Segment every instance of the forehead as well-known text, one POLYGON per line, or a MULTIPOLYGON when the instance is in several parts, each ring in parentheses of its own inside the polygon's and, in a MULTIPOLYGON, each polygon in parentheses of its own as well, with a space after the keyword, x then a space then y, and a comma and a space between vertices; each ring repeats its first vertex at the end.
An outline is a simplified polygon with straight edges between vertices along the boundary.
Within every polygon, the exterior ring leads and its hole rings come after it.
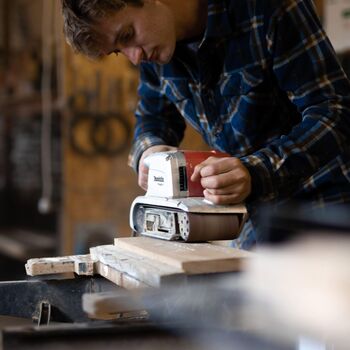
POLYGON ((111 13, 109 13, 105 16, 101 18, 96 20, 92 27, 93 31, 97 34, 98 40, 102 46, 103 50, 105 49, 109 50, 109 47, 114 44, 117 35, 125 26, 129 25, 130 21, 130 15, 129 17, 128 12, 125 8, 111 13))
POLYGON ((103 35, 108 33, 110 31, 116 31, 120 29, 126 25, 131 24, 139 19, 140 15, 140 11, 142 11, 141 7, 130 6, 126 6, 121 9, 117 11, 111 12, 102 18, 97 20, 95 25, 95 29, 98 33, 103 35))
POLYGON ((125 16, 120 15, 121 12, 124 12, 124 10, 121 10, 116 12, 108 14, 108 15, 97 20, 93 27, 94 27, 94 29, 99 35, 103 36, 108 35, 111 31, 115 31, 121 28, 124 24, 125 20, 125 16))
POLYGON ((109 12, 107 15, 102 18, 96 20, 95 24, 93 25, 93 29, 98 36, 100 45, 103 52, 110 52, 115 50, 116 39, 120 33, 122 33, 123 29, 132 26, 137 26, 145 21, 146 16, 144 14, 144 6, 133 6, 127 5, 121 9, 113 12, 109 12))

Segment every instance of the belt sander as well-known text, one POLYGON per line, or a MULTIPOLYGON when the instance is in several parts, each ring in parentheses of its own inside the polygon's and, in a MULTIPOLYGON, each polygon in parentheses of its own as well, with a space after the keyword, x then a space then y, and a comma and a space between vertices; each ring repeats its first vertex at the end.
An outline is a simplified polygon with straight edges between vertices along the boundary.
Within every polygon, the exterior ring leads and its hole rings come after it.
POLYGON ((194 170, 195 166, 211 156, 221 157, 228 156, 227 154, 208 151, 204 152, 190 151, 171 151, 152 154, 144 160, 148 168, 148 188, 145 196, 139 196, 133 201, 130 212, 130 226, 136 233, 166 240, 183 240, 187 242, 193 242, 234 239, 238 236, 247 216, 247 211, 245 205, 215 205, 203 198, 203 188, 199 182, 194 182, 190 180, 194 170))

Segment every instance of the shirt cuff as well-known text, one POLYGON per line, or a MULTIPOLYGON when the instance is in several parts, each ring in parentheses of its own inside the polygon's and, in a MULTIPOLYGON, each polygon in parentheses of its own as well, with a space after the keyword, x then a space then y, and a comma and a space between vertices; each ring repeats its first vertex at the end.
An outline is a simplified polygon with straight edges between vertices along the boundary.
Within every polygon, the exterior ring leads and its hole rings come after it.
POLYGON ((140 159, 144 151, 148 149, 149 147, 159 145, 165 145, 166 143, 164 140, 152 134, 144 134, 140 139, 140 137, 136 140, 134 142, 128 157, 128 165, 133 168, 136 173, 138 173, 138 167, 140 159))
POLYGON ((268 167, 260 157, 256 155, 250 155, 245 157, 240 158, 243 164, 245 165, 249 172, 251 177, 251 193, 247 199, 250 202, 259 200, 260 201, 267 201, 273 200, 276 196, 276 190, 273 185, 274 183, 272 174, 268 167))

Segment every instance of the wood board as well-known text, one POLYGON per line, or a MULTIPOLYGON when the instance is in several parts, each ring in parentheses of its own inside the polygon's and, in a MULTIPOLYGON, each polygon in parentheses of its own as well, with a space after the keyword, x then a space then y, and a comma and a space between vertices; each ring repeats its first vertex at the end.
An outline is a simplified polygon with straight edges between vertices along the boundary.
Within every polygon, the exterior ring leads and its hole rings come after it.
POLYGON ((203 274, 208 273, 231 272, 239 271, 243 260, 251 257, 253 253, 228 247, 215 245, 208 243, 187 243, 172 241, 168 241, 145 237, 132 237, 128 238, 121 238, 115 239, 115 246, 124 250, 150 259, 161 264, 166 264, 182 271, 187 274, 203 274))
POLYGON ((39 258, 29 259, 25 265, 26 273, 30 276, 34 276, 52 274, 77 273, 75 274, 90 276, 94 274, 94 262, 91 260, 90 255, 77 255, 75 256, 54 257, 44 258, 39 258))
POLYGON ((184 274, 182 270, 166 264, 160 264, 156 261, 139 255, 116 246, 111 245, 101 246, 90 248, 91 257, 94 261, 98 261, 98 273, 102 276, 121 286, 121 285, 129 289, 134 289, 138 287, 159 287, 165 283, 178 282, 183 280, 184 274), (129 287, 125 285, 125 279, 139 281, 139 285, 135 284, 129 287), (122 274, 121 279, 115 277, 117 271, 122 274))
POLYGON ((47 274, 56 274, 73 272, 79 275, 91 275, 98 274, 118 285, 127 289, 135 289, 149 287, 158 287, 171 284, 186 283, 188 275, 230 272, 239 272, 243 260, 252 257, 253 253, 207 243, 190 244, 171 241, 164 241, 152 238, 143 237, 117 238, 114 245, 91 247, 89 255, 81 255, 49 258, 29 259, 26 265, 27 274, 33 276, 47 274))

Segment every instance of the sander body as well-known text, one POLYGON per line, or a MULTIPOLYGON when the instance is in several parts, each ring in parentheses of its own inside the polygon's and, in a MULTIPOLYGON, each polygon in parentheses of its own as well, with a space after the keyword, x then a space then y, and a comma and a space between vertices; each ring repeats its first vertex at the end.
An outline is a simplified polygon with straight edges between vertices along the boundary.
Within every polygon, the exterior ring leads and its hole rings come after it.
POLYGON ((225 157, 229 154, 207 151, 200 152, 194 151, 170 151, 152 154, 144 160, 148 168, 148 188, 145 196, 139 196, 133 201, 130 212, 130 227, 138 234, 168 240, 182 240, 186 242, 195 242, 233 239, 238 236, 247 217, 247 210, 243 204, 233 205, 215 205, 203 198, 203 188, 199 182, 194 182, 190 180, 194 170, 195 166, 211 156, 218 157, 225 157))

